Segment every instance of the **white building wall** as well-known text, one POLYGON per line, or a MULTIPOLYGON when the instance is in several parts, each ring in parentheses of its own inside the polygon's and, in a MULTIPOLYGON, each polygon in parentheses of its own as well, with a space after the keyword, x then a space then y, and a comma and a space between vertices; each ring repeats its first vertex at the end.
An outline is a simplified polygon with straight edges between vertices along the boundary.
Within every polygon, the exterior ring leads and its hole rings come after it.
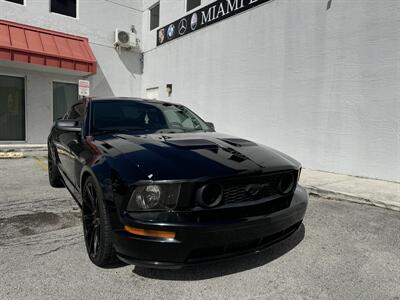
MULTIPOLYGON (((144 12, 143 30, 144 60, 144 74, 142 78, 142 96, 147 88, 160 87, 160 98, 183 103, 196 111, 206 120, 214 122, 218 131, 241 136, 280 149, 301 161, 304 167, 396 181, 400 180, 400 2, 396 0, 331 0, 331 9, 327 9, 328 0, 275 0, 155 48, 157 33, 148 31, 148 13, 144 12), (165 87, 168 82, 173 84, 172 97, 167 97, 165 87)), ((161 0, 161 27, 185 15, 184 0, 161 0)), ((142 8, 146 9, 151 1, 145 0, 142 8)))
POLYGON ((131 96, 140 90, 140 78, 142 71, 141 55, 133 52, 123 51, 119 53, 113 48, 114 38, 114 32, 116 28, 129 31, 133 24, 139 37, 141 36, 142 22, 142 0, 118 0, 108 1, 78 0, 78 19, 50 12, 50 0, 29 1, 25 0, 26 4, 24 6, 5 1, 0 1, 0 18, 6 20, 39 27, 87 37, 98 62, 99 69, 98 74, 90 77, 94 84, 93 95, 98 94, 95 88, 99 88, 100 94, 124 96, 131 96))
MULTIPOLYGON (((142 0, 103 0, 99 1, 87 0, 78 0, 78 17, 74 18, 50 12, 50 0, 41 0, 35 1, 25 0, 25 6, 0 0, 0 19, 39 27, 62 32, 69 34, 87 37, 98 63, 96 74, 88 77, 91 82, 91 96, 139 96, 141 89, 141 77, 143 70, 142 55, 136 52, 122 50, 120 53, 113 48, 115 28, 130 31, 133 24, 140 39, 142 27, 142 0)), ((24 71, 19 65, 16 69, 0 66, 0 74, 16 73, 27 77, 26 112, 27 130, 26 134, 28 143, 45 143, 52 121, 52 115, 48 111, 52 98, 52 86, 47 83, 59 77, 54 75, 52 69, 47 72, 45 68, 39 72, 24 71)), ((80 78, 76 76, 65 76, 66 81, 77 83, 80 78)))

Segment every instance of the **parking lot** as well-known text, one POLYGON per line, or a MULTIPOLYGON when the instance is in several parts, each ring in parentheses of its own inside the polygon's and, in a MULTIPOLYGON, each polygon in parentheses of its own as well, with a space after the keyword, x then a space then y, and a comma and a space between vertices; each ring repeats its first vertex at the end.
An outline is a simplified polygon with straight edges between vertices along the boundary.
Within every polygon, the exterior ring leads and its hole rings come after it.
POLYGON ((65 189, 54 189, 49 186, 46 171, 46 162, 43 152, 23 159, 13 160, 0 160, 0 271, 2 275, 0 290, 0 299, 53 299, 58 298, 91 299, 97 298, 132 299, 291 299, 317 298, 322 299, 400 299, 400 216, 399 212, 359 204, 323 199, 311 196, 309 207, 303 226, 289 239, 272 247, 268 251, 251 256, 213 264, 173 271, 144 269, 133 266, 123 266, 111 269, 101 269, 94 266, 86 256, 80 221, 80 213, 72 198, 65 189))

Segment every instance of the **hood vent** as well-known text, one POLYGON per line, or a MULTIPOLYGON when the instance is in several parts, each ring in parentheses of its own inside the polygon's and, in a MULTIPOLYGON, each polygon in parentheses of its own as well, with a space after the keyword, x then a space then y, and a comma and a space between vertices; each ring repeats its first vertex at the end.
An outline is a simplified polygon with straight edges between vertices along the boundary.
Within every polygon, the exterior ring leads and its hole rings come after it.
POLYGON ((105 142, 104 141, 101 145, 105 148, 108 149, 108 150, 113 148, 114 147, 109 144, 105 142))
POLYGON ((164 143, 178 148, 185 149, 201 149, 218 148, 218 146, 216 143, 203 139, 183 139, 181 140, 173 140, 165 141, 164 143))
POLYGON ((257 146, 257 144, 251 141, 243 139, 237 138, 223 138, 225 139, 220 139, 220 140, 225 142, 229 144, 237 147, 250 146, 257 146))

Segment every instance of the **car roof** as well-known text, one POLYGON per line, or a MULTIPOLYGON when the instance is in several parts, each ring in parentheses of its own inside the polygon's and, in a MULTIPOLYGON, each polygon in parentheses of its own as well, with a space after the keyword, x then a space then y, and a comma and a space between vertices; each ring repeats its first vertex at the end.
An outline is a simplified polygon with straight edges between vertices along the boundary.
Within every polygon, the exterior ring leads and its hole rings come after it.
POLYGON ((180 105, 179 103, 175 103, 171 102, 158 100, 154 99, 150 99, 131 97, 117 97, 113 96, 115 97, 93 97, 87 98, 91 101, 95 101, 95 102, 99 101, 104 101, 121 100, 139 102, 154 103, 161 104, 180 105))

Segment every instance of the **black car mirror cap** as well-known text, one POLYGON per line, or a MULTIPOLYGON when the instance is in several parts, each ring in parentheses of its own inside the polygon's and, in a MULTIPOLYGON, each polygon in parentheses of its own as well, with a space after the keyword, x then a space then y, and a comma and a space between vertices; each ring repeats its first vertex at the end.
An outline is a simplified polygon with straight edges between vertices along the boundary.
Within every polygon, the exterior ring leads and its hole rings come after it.
POLYGON ((78 121, 70 120, 58 120, 55 122, 55 126, 57 130, 75 132, 80 132, 81 130, 81 126, 80 126, 78 121))
POLYGON ((211 122, 206 122, 206 125, 213 131, 215 131, 215 127, 213 123, 211 122))

